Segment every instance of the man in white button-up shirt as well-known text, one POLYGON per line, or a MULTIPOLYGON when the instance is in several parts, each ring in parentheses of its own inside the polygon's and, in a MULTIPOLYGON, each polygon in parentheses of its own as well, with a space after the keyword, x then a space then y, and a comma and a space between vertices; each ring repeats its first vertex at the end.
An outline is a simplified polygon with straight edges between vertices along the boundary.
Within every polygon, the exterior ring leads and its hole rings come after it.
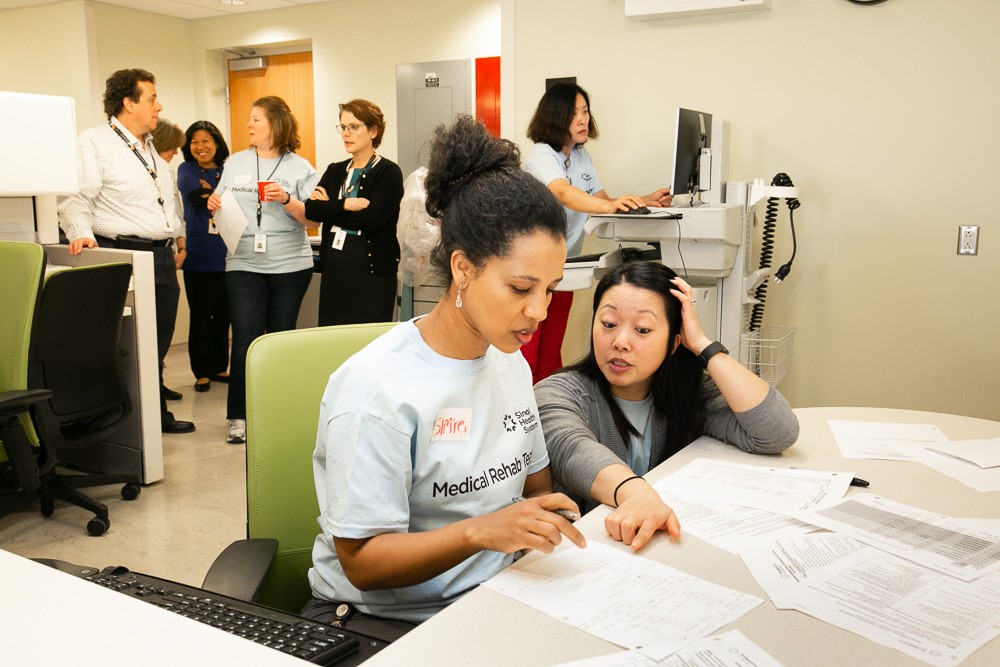
POLYGON ((158 346, 161 380, 161 417, 163 433, 182 433, 195 431, 194 423, 176 420, 166 407, 162 377, 162 364, 172 339, 180 291, 175 271, 179 263, 174 255, 174 247, 184 253, 183 224, 178 217, 167 164, 155 151, 150 133, 156 126, 162 106, 157 99, 153 74, 141 69, 118 70, 108 78, 104 95, 104 107, 109 123, 82 132, 78 139, 80 190, 78 194, 59 198, 58 209, 59 223, 68 238, 71 255, 98 246, 150 250, 154 256, 154 265, 158 346))

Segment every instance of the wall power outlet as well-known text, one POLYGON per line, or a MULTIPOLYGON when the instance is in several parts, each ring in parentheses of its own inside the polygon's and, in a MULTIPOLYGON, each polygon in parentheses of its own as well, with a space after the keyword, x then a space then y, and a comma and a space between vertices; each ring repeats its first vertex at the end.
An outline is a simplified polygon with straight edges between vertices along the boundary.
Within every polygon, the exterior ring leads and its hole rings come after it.
POLYGON ((958 255, 978 255, 979 225, 960 225, 959 229, 958 250, 958 255))

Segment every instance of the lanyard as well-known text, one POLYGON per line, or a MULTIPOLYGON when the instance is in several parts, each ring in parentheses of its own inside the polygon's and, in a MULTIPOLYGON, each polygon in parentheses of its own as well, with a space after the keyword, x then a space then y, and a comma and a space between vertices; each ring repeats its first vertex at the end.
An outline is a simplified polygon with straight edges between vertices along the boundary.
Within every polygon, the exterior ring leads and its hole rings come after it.
MULTIPOLYGON (((340 190, 340 199, 356 196, 355 189, 363 178, 365 178, 367 174, 371 169, 378 156, 373 154, 361 171, 359 176, 356 174, 349 184, 346 176, 340 190)), ((349 163, 346 170, 348 176, 351 171, 351 166, 349 163)))
MULTIPOLYGON (((262 215, 262 204, 258 196, 256 211, 256 216, 258 231, 260 230, 262 215)), ((282 153, 277 163, 271 173, 266 180, 270 182, 277 169, 280 165, 283 158, 286 153, 282 153)), ((259 155, 255 149, 257 176, 258 183, 260 180, 259 159, 259 155)))
POLYGON ((130 149, 150 175, 156 187, 158 195, 157 200, 162 209, 164 206, 164 202, 158 181, 158 176, 155 167, 155 158, 153 158, 153 168, 149 165, 133 143, 129 142, 127 138, 119 128, 113 123, 109 121, 109 125, 130 149))

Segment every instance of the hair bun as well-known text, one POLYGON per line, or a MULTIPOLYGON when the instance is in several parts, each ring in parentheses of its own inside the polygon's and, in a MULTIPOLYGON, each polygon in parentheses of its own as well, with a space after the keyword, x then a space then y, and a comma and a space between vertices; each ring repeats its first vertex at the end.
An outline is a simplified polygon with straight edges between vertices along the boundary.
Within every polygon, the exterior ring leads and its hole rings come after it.
POLYGON ((497 170, 520 168, 520 151, 513 142, 492 137, 483 124, 470 116, 462 114, 450 128, 440 124, 436 129, 425 186, 427 194, 426 207, 431 217, 440 218, 455 194, 481 174, 497 170))

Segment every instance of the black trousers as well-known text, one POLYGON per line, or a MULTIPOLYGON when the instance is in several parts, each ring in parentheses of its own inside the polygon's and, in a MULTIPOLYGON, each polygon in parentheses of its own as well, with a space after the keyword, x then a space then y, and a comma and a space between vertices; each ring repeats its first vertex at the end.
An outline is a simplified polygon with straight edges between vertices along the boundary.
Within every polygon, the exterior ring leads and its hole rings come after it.
MULTIPOLYGON (((175 327, 180 291, 172 247, 159 246, 152 249, 154 268, 155 300, 158 358, 159 384, 163 386, 163 363, 171 343, 175 327)), ((173 421, 173 415, 167 410, 165 397, 160 394, 161 421, 173 421)), ((95 237, 100 247, 117 247, 114 239, 103 237, 95 237)))
POLYGON ((229 368, 229 342, 230 316, 226 288, 225 272, 184 271, 185 292, 190 310, 190 321, 188 343, 191 368, 196 379, 223 373, 229 368))

